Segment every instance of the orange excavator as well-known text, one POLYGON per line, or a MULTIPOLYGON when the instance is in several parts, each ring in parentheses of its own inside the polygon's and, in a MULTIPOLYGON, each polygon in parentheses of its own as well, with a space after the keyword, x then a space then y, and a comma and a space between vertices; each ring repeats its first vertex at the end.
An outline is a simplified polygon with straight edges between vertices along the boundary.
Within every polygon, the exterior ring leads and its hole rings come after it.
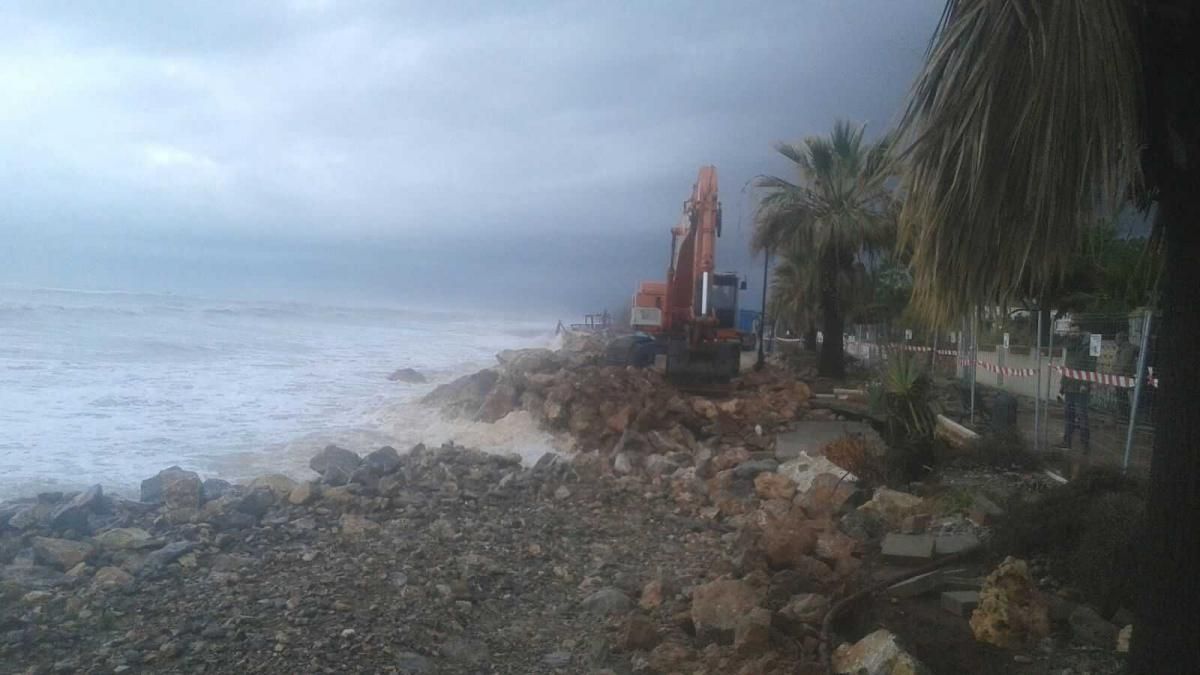
POLYGON ((631 325, 639 333, 613 344, 609 353, 609 362, 642 366, 651 364, 658 353, 665 353, 667 378, 682 386, 707 387, 724 385, 737 375, 744 338, 736 327, 738 290, 746 288, 735 273, 718 274, 715 270, 716 239, 721 235, 721 206, 718 198, 716 169, 712 166, 703 166, 689 198, 684 204, 680 224, 671 229, 671 249, 666 281, 641 282, 634 295, 631 325))

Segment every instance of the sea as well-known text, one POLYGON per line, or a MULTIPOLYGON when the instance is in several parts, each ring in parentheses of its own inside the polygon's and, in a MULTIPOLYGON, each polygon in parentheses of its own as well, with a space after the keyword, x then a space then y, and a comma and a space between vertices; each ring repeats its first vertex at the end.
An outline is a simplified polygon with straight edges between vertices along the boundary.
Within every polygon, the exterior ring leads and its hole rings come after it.
POLYGON ((171 465, 236 482, 272 472, 300 479, 312 476, 307 460, 329 442, 363 453, 388 444, 403 452, 417 443, 454 442, 492 452, 519 454, 527 463, 559 447, 554 438, 540 431, 525 413, 514 413, 494 424, 447 420, 416 401, 437 385, 495 363, 495 353, 505 349, 553 345, 554 319, 382 306, 344 306, 286 301, 238 301, 164 294, 0 287, 0 500, 102 484, 108 492, 136 497, 140 481, 171 465), (423 385, 389 381, 388 375, 400 368, 414 368, 429 380, 423 385))

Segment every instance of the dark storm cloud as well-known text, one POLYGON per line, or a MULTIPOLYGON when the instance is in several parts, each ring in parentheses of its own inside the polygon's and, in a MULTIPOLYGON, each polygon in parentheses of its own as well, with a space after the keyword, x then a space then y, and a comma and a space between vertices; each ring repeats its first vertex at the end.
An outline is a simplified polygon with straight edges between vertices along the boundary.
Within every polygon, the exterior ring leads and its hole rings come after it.
POLYGON ((740 190, 753 175, 788 168, 772 157, 771 143, 827 131, 838 116, 867 123, 878 132, 894 121, 941 7, 932 0, 791 1, 762 3, 358 3, 303 1, 287 3, 33 3, 0 9, 0 197, 6 204, 5 226, 31 239, 48 230, 70 235, 146 232, 159 236, 229 235, 262 241, 375 239, 400 247, 420 239, 425 256, 488 258, 497 276, 517 278, 535 266, 544 282, 569 284, 619 265, 656 274, 665 266, 666 235, 701 163, 719 167, 730 239, 722 247, 722 267, 748 267, 743 240, 752 199, 740 190), (587 242, 588 254, 579 260, 573 242, 587 242), (517 270, 505 270, 504 259, 527 261, 517 270))

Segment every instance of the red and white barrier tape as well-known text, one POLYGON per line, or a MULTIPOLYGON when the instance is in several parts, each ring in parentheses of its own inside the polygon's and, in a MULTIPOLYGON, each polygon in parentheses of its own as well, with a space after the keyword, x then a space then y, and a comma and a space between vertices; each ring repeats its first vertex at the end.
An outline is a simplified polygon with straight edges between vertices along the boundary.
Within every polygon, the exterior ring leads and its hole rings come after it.
POLYGON ((1033 377, 1037 375, 1037 368, 1011 368, 999 366, 991 363, 981 361, 977 361, 977 365, 985 370, 1006 376, 1019 377, 1033 377))
MULTIPOLYGON (((1083 381, 1124 388, 1132 388, 1136 386, 1136 378, 1127 376, 1072 369, 1060 366, 1052 366, 1064 378, 1083 381)), ((1158 378, 1150 374, 1146 381, 1150 386, 1158 387, 1158 378)))
MULTIPOLYGON (((1064 378, 1084 381, 1124 388, 1134 388, 1137 378, 1127 376, 1072 369, 1061 366, 1051 366, 1064 378)), ((1011 377, 1035 377, 1039 373, 1037 368, 1009 368, 983 361, 962 358, 957 361, 960 366, 970 366, 975 365, 987 371, 1011 377)), ((929 353, 933 349, 928 346, 905 344, 891 346, 900 350, 929 353)), ((1146 383, 1150 386, 1158 388, 1159 381, 1151 369, 1147 376, 1146 383)), ((946 356, 958 356, 957 350, 939 349, 935 353, 946 356)))
MULTIPOLYGON (((928 346, 904 344, 902 345, 895 345, 896 348, 907 351, 922 352, 927 353, 935 350, 928 346)), ((935 351, 938 355, 951 356, 957 355, 957 350, 939 349, 935 351)))

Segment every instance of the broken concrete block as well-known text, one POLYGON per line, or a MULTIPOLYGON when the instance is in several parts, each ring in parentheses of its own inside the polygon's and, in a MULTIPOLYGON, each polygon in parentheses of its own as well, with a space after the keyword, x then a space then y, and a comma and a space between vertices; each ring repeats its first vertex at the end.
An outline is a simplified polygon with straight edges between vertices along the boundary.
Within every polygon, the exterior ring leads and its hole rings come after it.
POLYGON ((948 591, 941 594, 941 604, 942 608, 957 616, 966 618, 979 604, 980 595, 978 591, 948 591))
POLYGON ((933 592, 943 587, 944 583, 941 571, 936 570, 895 584, 887 589, 887 595, 898 598, 906 598, 918 596, 933 592))
POLYGON ((990 525, 997 518, 1004 515, 1004 510, 989 498, 982 494, 976 493, 968 515, 968 518, 977 525, 982 526, 990 525))
POLYGON ((920 534, 925 532, 928 528, 931 522, 931 514, 917 514, 905 517, 901 525, 900 532, 906 534, 920 534))
POLYGON ((928 534, 914 535, 909 535, 893 533, 888 533, 883 540, 881 552, 883 556, 898 562, 924 562, 932 559, 934 554, 934 537, 928 534))
POLYGON ((962 533, 960 534, 954 534, 938 535, 935 539, 935 554, 941 556, 952 555, 966 551, 979 545, 979 539, 974 533, 962 533))

